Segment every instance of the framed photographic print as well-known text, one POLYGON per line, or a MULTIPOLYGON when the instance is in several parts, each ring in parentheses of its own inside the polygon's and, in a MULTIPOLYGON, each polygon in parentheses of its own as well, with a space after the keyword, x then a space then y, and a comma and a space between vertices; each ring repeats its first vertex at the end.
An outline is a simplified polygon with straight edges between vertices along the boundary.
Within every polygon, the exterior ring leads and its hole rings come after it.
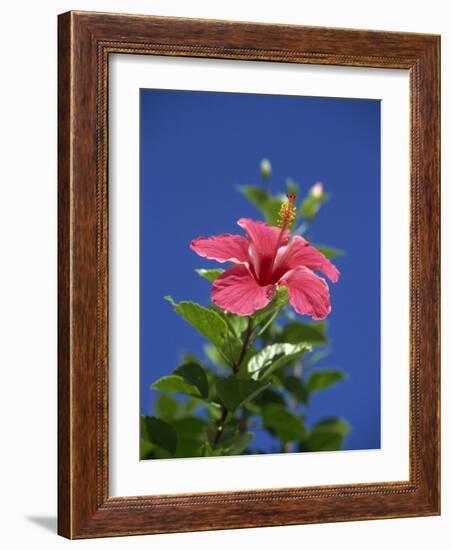
POLYGON ((439 455, 439 215, 440 211, 439 106, 439 36, 81 12, 68 12, 59 19, 59 534, 76 538, 432 515, 440 513, 439 455))

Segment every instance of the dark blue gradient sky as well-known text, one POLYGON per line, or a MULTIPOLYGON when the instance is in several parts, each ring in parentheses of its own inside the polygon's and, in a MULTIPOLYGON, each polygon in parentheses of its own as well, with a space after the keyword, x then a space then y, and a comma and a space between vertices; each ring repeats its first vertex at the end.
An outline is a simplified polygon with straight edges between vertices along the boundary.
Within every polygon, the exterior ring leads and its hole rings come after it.
MULTIPOLYGON (((150 387, 152 382, 176 368, 182 351, 191 351, 201 354, 204 341, 195 330, 178 317, 163 297, 169 293, 176 301, 191 300, 208 305, 210 284, 193 271, 200 267, 219 267, 216 263, 201 259, 189 249, 189 242, 197 236, 240 231, 235 222, 241 217, 258 218, 258 213, 236 190, 237 185, 260 184, 258 165, 263 157, 269 158, 273 164, 272 191, 285 191, 285 178, 290 176, 300 184, 303 193, 317 181, 322 181, 331 199, 321 210, 309 233, 313 243, 335 246, 345 250, 347 254, 335 261, 341 272, 340 282, 331 286, 333 312, 329 318, 332 353, 321 364, 325 367, 338 367, 346 372, 348 380, 314 395, 306 420, 308 425, 325 416, 343 416, 353 428, 346 442, 346 449, 367 449, 380 447, 380 102, 375 100, 344 99, 178 91, 141 90, 141 249, 140 285, 141 329, 141 413, 150 414, 155 393, 150 387)), ((270 448, 271 439, 262 437, 255 442, 261 447, 270 448)))

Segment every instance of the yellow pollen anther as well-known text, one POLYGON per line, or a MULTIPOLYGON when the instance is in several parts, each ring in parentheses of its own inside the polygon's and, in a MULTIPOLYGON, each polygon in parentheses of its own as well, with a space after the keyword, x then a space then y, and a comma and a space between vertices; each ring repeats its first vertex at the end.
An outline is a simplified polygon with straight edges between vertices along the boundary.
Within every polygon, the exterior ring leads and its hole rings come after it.
POLYGON ((282 203, 279 210, 278 219, 278 226, 283 229, 289 229, 291 225, 295 219, 296 215, 296 205, 295 207, 296 196, 292 194, 287 194, 288 203, 282 203))

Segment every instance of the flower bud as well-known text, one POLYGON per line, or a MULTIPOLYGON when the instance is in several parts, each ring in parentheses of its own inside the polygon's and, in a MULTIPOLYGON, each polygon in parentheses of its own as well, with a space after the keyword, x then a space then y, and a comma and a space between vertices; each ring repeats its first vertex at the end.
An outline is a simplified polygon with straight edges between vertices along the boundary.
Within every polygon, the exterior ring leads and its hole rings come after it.
POLYGON ((265 158, 261 160, 260 167, 260 171, 261 175, 264 180, 268 180, 271 176, 272 168, 270 161, 265 158))
POLYGON ((315 198, 321 198, 323 195, 323 186, 322 182, 316 182, 310 191, 310 195, 314 197, 315 198))

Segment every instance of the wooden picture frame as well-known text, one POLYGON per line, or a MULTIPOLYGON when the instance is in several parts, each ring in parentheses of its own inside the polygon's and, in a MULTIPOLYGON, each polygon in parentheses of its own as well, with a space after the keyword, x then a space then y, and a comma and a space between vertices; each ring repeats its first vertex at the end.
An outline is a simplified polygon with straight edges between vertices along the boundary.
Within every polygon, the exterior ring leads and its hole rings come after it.
POLYGON ((58 278, 59 307, 58 326, 58 459, 58 532, 67 538, 79 538, 312 523, 432 515, 440 514, 440 194, 440 37, 432 35, 338 29, 80 12, 69 12, 59 16, 58 111, 58 207, 59 211, 58 278), (110 497, 108 487, 108 77, 110 53, 199 57, 381 68, 409 69, 411 118, 410 251, 410 481, 279 489, 136 497, 110 497))

